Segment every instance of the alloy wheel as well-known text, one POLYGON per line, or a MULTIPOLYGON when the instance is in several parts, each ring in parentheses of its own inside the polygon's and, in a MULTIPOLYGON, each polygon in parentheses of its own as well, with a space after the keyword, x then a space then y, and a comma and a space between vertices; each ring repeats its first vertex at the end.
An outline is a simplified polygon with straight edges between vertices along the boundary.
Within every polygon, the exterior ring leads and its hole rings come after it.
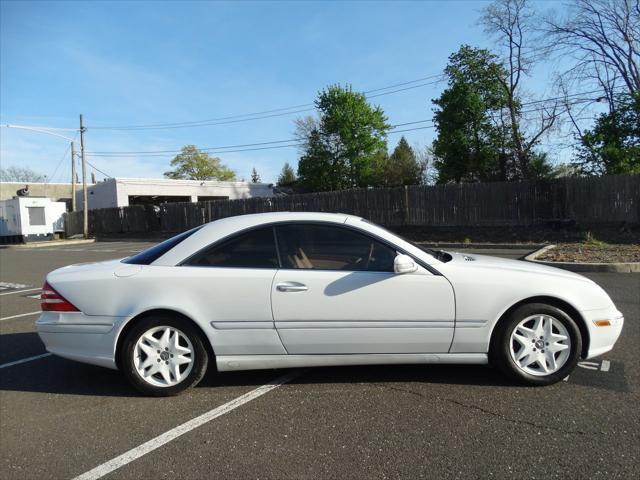
POLYGON ((158 326, 148 330, 139 337, 133 350, 133 363, 138 374, 145 382, 157 387, 170 387, 178 384, 186 378, 192 370, 194 362, 194 348, 190 340, 183 332, 176 328, 168 326, 158 326))
POLYGON ((559 371, 567 361, 571 352, 571 340, 568 330, 561 321, 552 316, 543 314, 529 316, 518 323, 511 333, 510 342, 510 352, 512 359, 517 367, 526 373, 535 376, 546 376, 559 371))

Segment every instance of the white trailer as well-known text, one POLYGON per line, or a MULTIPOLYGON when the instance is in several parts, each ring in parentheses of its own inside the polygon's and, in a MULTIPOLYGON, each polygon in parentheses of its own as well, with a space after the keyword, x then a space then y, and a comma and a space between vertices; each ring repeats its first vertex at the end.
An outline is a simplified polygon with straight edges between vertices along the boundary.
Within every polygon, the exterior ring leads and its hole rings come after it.
POLYGON ((0 201, 0 243, 20 243, 33 241, 52 240, 55 234, 64 231, 64 220, 63 215, 66 210, 66 204, 62 202, 55 202, 45 197, 15 197, 11 199, 0 201))

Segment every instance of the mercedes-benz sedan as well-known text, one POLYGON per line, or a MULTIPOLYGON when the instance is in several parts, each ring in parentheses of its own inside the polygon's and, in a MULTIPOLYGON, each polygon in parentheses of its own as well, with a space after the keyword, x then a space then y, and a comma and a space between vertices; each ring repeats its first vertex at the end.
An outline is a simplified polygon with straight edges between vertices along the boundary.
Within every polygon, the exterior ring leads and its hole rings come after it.
POLYGON ((222 371, 317 366, 385 364, 493 364, 516 381, 543 386, 566 378, 580 358, 592 358, 611 350, 622 330, 623 317, 602 288, 581 275, 542 265, 486 256, 425 250, 362 218, 341 214, 283 212, 240 216, 218 220, 183 233, 127 259, 69 266, 48 273, 42 294, 42 312, 36 327, 49 352, 69 359, 120 370, 136 388, 150 395, 172 395, 198 383, 209 367, 222 371))

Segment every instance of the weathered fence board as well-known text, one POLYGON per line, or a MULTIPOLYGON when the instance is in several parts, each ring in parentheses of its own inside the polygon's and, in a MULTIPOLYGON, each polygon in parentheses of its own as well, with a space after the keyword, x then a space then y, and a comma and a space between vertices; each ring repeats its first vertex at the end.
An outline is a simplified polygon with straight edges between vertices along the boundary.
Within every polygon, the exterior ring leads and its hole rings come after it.
MULTIPOLYGON (((615 222, 640 223, 640 175, 617 175, 613 176, 568 178, 545 181, 505 182, 365 189, 274 197, 189 203, 172 203, 159 206, 133 206, 89 211, 90 234, 106 234, 154 232, 179 232, 219 218, 245 214, 278 211, 312 211, 350 213, 386 226, 504 226, 531 225, 553 221, 572 221, 588 224, 615 222)), ((65 229, 68 236, 82 233, 82 212, 66 213, 65 229)))

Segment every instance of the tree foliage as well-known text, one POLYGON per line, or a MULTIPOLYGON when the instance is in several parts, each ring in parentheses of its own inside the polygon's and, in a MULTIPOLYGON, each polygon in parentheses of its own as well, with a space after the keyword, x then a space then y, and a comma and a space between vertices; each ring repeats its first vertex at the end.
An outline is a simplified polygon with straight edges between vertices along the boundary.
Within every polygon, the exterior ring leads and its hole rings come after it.
POLYGON ((633 98, 616 98, 617 109, 611 112, 602 114, 597 118, 593 128, 582 133, 578 150, 574 164, 585 174, 618 174, 623 173, 640 174, 640 94, 636 94, 633 98))
POLYGON ((402 136, 398 144, 390 156, 385 155, 381 155, 378 160, 378 164, 374 166, 376 180, 375 182, 376 186, 389 186, 418 185, 423 183, 423 177, 426 167, 425 161, 420 161, 413 149, 408 143, 406 139, 402 136))
POLYGON ((294 170, 288 162, 286 162, 283 167, 281 172, 278 177, 277 181, 277 185, 281 187, 289 187, 295 184, 297 180, 297 177, 294 170))
POLYGON ((204 180, 218 180, 225 181, 235 179, 235 173, 220 162, 220 158, 212 157, 207 152, 202 152, 194 145, 187 145, 182 148, 181 152, 172 160, 170 164, 173 170, 165 172, 164 176, 171 179, 204 180))
POLYGON ((355 92, 348 86, 333 85, 320 92, 315 102, 319 115, 319 119, 306 122, 302 134, 298 128, 298 136, 302 137, 303 150, 298 167, 299 182, 302 187, 314 191, 326 191, 369 186, 374 182, 376 162, 382 152, 386 152, 386 134, 390 126, 381 108, 369 105, 364 94, 355 92))
POLYGON ((437 107, 434 115, 437 137, 433 144, 433 151, 439 183, 448 182, 506 180, 513 176, 513 159, 510 155, 511 145, 509 141, 503 113, 508 103, 507 97, 498 79, 506 77, 506 72, 499 64, 496 56, 486 49, 479 49, 464 45, 455 53, 451 55, 445 73, 448 78, 448 86, 438 99, 432 101, 437 107))
POLYGON ((47 177, 27 167, 10 166, 6 168, 0 168, 0 181, 7 182, 45 182, 47 177))
POLYGON ((522 178, 535 177, 539 175, 538 171, 529 172, 531 162, 535 161, 540 162, 540 154, 534 151, 541 138, 553 128, 559 115, 558 101, 540 103, 538 108, 529 113, 522 110, 520 98, 525 77, 529 75, 537 59, 533 45, 537 20, 528 0, 495 0, 483 10, 481 22, 485 26, 485 31, 496 39, 499 62, 506 74, 497 76, 497 81, 502 88, 507 102, 504 116, 511 135, 510 143, 517 162, 517 167, 522 178))
POLYGON ((257 172, 255 168, 255 167, 252 168, 251 177, 251 182, 254 183, 259 183, 261 182, 261 178, 259 174, 257 172))

